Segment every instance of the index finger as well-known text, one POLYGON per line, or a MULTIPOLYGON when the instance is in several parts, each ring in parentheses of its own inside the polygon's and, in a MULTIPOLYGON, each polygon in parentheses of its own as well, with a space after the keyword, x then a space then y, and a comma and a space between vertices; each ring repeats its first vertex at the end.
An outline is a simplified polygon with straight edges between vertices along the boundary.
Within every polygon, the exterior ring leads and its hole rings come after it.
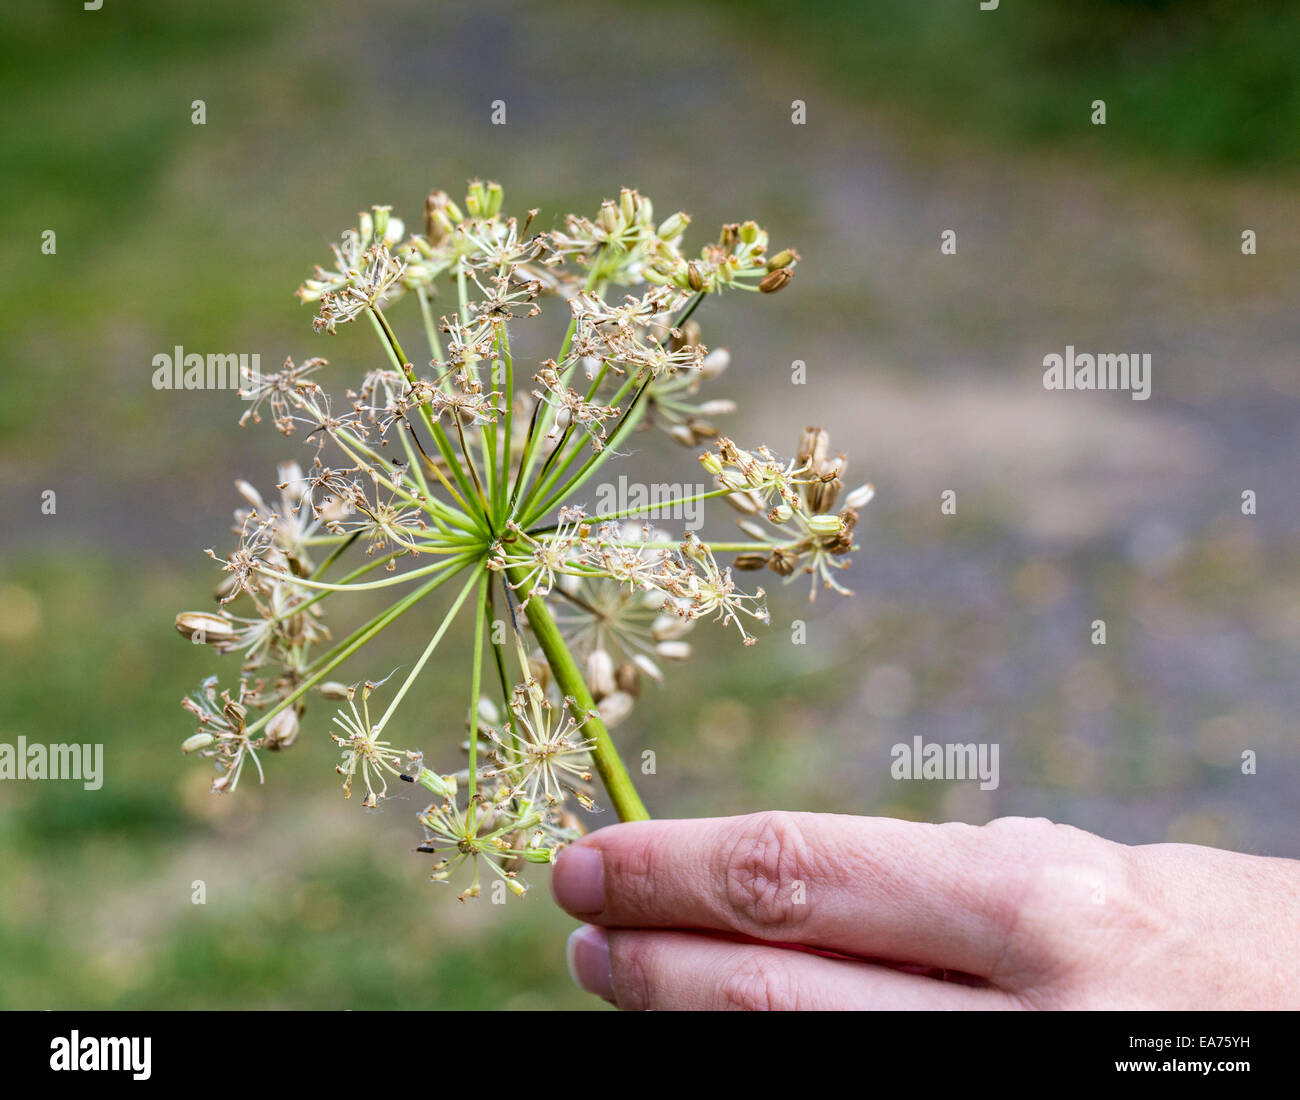
POLYGON ((608 927, 693 928, 735 932, 769 942, 795 944, 867 958, 952 969, 991 979, 999 967, 1015 966, 1016 904, 1026 878, 1024 843, 1011 832, 958 824, 939 825, 839 815, 769 812, 746 817, 625 823, 598 830, 561 852, 552 880, 556 900, 575 917, 608 927))

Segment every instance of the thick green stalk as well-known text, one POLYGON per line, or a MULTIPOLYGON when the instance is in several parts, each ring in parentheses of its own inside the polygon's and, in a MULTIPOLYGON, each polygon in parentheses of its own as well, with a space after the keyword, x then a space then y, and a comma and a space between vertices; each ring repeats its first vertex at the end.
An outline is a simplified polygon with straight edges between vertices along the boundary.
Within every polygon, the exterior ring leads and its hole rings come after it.
POLYGON ((582 733, 595 741, 593 757, 606 791, 621 821, 649 820, 650 816, 603 722, 595 712, 595 704, 581 672, 544 600, 540 598, 526 599, 531 589, 531 584, 522 586, 519 593, 527 600, 524 612, 562 692, 574 700, 578 711, 573 717, 582 724, 582 733))

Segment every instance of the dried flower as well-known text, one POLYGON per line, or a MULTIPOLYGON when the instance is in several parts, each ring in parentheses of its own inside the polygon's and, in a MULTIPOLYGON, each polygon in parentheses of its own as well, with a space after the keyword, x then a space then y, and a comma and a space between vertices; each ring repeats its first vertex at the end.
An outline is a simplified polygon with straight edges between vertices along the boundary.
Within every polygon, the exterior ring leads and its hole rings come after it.
POLYGON ((462 900, 479 895, 483 866, 511 893, 523 894, 526 865, 547 863, 583 830, 570 807, 594 808, 596 771, 621 818, 647 816, 608 731, 633 713, 645 682, 665 680, 664 664, 689 659, 687 633, 699 619, 735 627, 746 646, 769 619, 763 591, 743 588, 735 578, 765 567, 788 579, 803 574, 836 589, 870 486, 842 494, 845 464, 819 428, 804 431, 791 460, 720 437, 716 421, 736 410, 732 399, 706 392, 728 368, 728 352, 705 347, 695 313, 706 296, 736 290, 771 293, 788 285, 799 257, 794 249, 769 250, 767 233, 753 221, 730 223, 694 253, 683 244, 691 219, 681 211, 657 220, 651 200, 627 188, 591 216, 569 215, 558 230, 536 231, 536 210, 509 217, 499 184, 473 181, 461 203, 438 191, 426 198, 422 232, 413 233, 384 205, 365 212, 297 292, 317 309, 313 327, 326 334, 357 320, 373 327, 384 355, 335 401, 319 383, 326 361, 314 358, 248 383, 241 423, 258 423, 265 407, 282 435, 305 434, 310 461, 279 466, 275 497, 239 481, 235 547, 221 556, 220 610, 178 615, 177 632, 222 654, 240 653, 243 671, 264 677, 226 693, 210 678, 184 705, 199 725, 181 747, 216 763, 215 791, 233 791, 248 759, 261 774, 260 749, 284 751, 315 731, 308 702, 317 696, 345 704, 332 720, 345 796, 360 782, 369 808, 389 794, 392 777, 429 790, 434 800, 418 817, 437 883, 469 870, 462 900), (655 427, 687 447, 714 441, 701 460, 716 488, 682 493, 667 506, 722 500, 741 512, 741 542, 711 543, 639 523, 631 510, 593 516, 583 508, 584 488, 602 464, 623 456, 631 432, 655 427), (464 767, 442 775, 388 739, 398 711, 461 612, 471 615, 464 767), (344 685, 336 671, 385 630, 452 582, 453 598, 377 716, 378 682, 344 685), (514 330, 557 300, 570 328, 555 356, 526 368, 515 362, 514 330), (344 593, 380 600, 369 618, 336 642, 325 625, 325 609, 344 593), (408 296, 416 299, 428 356, 409 357, 386 310, 408 296))

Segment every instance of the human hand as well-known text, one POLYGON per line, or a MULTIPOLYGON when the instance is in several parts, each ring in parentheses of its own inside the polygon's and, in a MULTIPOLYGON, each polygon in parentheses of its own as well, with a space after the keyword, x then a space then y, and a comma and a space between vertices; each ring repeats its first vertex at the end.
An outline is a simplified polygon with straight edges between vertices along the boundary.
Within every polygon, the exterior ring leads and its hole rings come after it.
POLYGON ((821 814, 770 812, 732 818, 635 822, 602 828, 562 852, 552 877, 560 906, 587 923, 569 938, 569 966, 579 985, 624 1009, 1122 1009, 1300 1008, 1300 863, 1174 843, 1128 847, 1046 819, 1002 818, 981 827, 821 814))

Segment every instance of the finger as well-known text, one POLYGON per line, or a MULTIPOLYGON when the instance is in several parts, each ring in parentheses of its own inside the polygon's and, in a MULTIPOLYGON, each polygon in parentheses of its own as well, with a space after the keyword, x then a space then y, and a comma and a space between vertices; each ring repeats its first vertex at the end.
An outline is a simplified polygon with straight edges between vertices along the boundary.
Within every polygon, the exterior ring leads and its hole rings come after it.
POLYGON ((869 1010, 983 1010, 1015 1007, 1010 997, 998 990, 965 986, 908 974, 870 963, 832 959, 801 951, 725 940, 711 935, 673 931, 609 930, 588 924, 572 933, 568 950, 571 973, 579 986, 627 1010, 869 1010))
POLYGON ((991 978, 997 968, 1014 969, 1022 944, 1012 936, 1028 861, 1024 840, 1014 830, 914 823, 891 819, 774 812, 735 818, 627 823, 599 830, 562 852, 552 880, 559 904, 582 920, 612 927, 677 927, 736 931, 768 942, 795 943, 857 956, 952 969, 991 978))

